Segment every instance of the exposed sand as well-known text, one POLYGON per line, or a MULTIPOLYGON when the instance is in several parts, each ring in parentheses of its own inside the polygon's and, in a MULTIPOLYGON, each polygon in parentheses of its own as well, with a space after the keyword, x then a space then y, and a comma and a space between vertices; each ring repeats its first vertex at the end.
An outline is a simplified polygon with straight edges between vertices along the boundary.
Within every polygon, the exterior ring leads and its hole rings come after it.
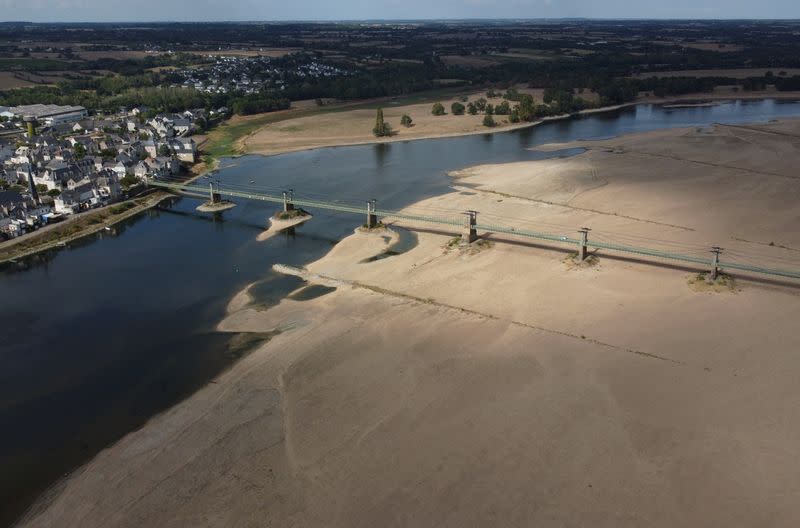
MULTIPOLYGON (((447 115, 435 116, 431 114, 432 102, 410 105, 394 106, 388 101, 383 108, 385 121, 391 125, 394 134, 387 138, 376 138, 372 132, 376 117, 376 108, 362 108, 344 111, 319 114, 291 119, 269 124, 241 141, 242 150, 253 153, 272 154, 330 146, 399 141, 490 132, 500 130, 506 130, 531 125, 527 123, 513 125, 508 123, 507 116, 495 116, 498 127, 488 128, 483 125, 484 115, 451 115, 450 106, 459 99, 443 97, 440 102, 444 105, 447 115), (400 120, 403 114, 408 114, 413 119, 413 126, 408 128, 401 125, 400 120)), ((533 94, 537 102, 541 103, 541 90, 521 90, 533 94)), ((469 95, 470 102, 485 96, 484 92, 477 92, 469 95)), ((487 101, 494 105, 502 102, 501 97, 487 101)))
MULTIPOLYGON (((307 269, 339 289, 312 301, 285 300, 264 312, 246 307, 245 293, 219 328, 229 331, 283 331, 210 385, 103 452, 71 477, 24 526, 432 526, 666 526, 795 526, 800 523, 799 392, 798 388, 800 288, 739 279, 735 290, 705 291, 689 285, 693 271, 601 257, 595 267, 574 266, 558 250, 500 242, 468 251, 447 245, 453 234, 419 231, 419 245, 399 256, 363 263, 392 243, 386 233, 357 231, 307 269)), ((800 121, 763 126, 663 131, 586 144, 588 153, 569 159, 480 167, 460 172, 455 191, 409 208, 471 209, 549 230, 590 225, 593 236, 625 237, 643 244, 694 244, 701 252, 712 242, 797 269, 798 252, 800 121), (763 245, 772 239, 788 248, 763 245)))
POLYGON ((258 235, 256 239, 259 241, 264 241, 276 235, 282 231, 301 224, 313 218, 313 216, 309 214, 306 215, 286 220, 277 219, 273 217, 269 217, 270 226, 268 229, 258 235))
MULTIPOLYGON (((278 115, 287 115, 291 110, 272 113, 276 120, 236 140, 236 151, 269 155, 328 147, 391 142, 493 133, 534 126, 550 121, 569 118, 568 115, 550 117, 534 122, 512 124, 508 122, 508 116, 494 116, 497 126, 491 128, 483 126, 483 114, 472 116, 467 114, 458 116, 450 114, 450 107, 457 97, 440 99, 448 114, 434 117, 431 113, 432 102, 409 105, 393 106, 391 101, 386 101, 383 107, 385 121, 391 125, 394 133, 391 137, 377 138, 372 134, 376 116, 376 108, 359 108, 277 120, 278 115), (414 125, 408 129, 399 124, 403 114, 407 114, 412 118, 414 125)), ((720 101, 739 99, 756 99, 771 98, 789 100, 800 100, 800 92, 778 92, 774 88, 755 92, 741 92, 731 87, 722 86, 709 93, 688 94, 684 96, 664 98, 644 95, 633 103, 590 109, 579 113, 586 114, 607 112, 644 103, 657 104, 671 104, 701 100, 720 101)), ((543 90, 525 88, 518 86, 518 90, 532 95, 538 105, 542 102, 543 90)), ((229 122, 233 124, 247 120, 258 120, 266 114, 244 117, 236 116, 229 122)), ((577 96, 596 102, 597 95, 587 91, 577 96)), ((469 100, 474 101, 485 96, 485 92, 476 92, 469 95, 469 100)), ((504 102, 503 98, 495 98, 488 101, 494 105, 504 102)), ((343 108, 349 105, 339 105, 343 108)))

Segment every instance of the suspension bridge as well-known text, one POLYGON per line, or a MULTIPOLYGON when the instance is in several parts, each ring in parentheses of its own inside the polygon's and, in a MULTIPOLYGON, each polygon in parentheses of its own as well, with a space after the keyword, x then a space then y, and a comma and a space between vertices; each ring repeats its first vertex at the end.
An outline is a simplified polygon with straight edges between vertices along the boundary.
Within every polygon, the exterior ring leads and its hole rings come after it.
POLYGON ((710 272, 710 277, 714 280, 721 271, 736 271, 792 279, 800 279, 800 269, 781 269, 722 259, 723 249, 717 246, 706 248, 706 255, 696 255, 617 243, 612 240, 596 240, 589 237, 590 228, 582 228, 576 231, 578 237, 532 230, 517 226, 478 222, 478 211, 450 212, 440 215, 429 215, 406 211, 398 211, 378 208, 376 200, 366 200, 363 206, 335 201, 297 197, 293 191, 268 192, 253 189, 226 187, 210 182, 208 189, 203 184, 150 179, 148 185, 194 196, 210 196, 209 203, 219 202, 223 197, 252 200, 281 204, 285 212, 298 207, 350 214, 363 214, 366 218, 365 227, 375 227, 382 218, 435 226, 444 226, 449 229, 460 231, 464 242, 469 243, 477 240, 477 231, 510 235, 576 248, 579 260, 586 260, 590 250, 602 250, 644 258, 651 258, 697 265, 710 272))

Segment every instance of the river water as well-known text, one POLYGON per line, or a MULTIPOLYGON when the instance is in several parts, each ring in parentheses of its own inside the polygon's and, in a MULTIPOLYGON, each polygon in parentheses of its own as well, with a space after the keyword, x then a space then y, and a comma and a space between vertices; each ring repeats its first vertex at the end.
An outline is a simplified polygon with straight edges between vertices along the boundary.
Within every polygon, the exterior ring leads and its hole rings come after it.
MULTIPOLYGON (((231 336, 214 332, 231 297, 252 281, 257 303, 275 302, 299 286, 297 279, 278 276, 269 270, 274 262, 301 265, 320 257, 364 220, 359 216, 312 211, 316 218, 297 228, 293 235, 280 235, 262 243, 256 241, 275 205, 241 200, 237 207, 215 217, 194 211, 200 200, 181 198, 121 223, 113 229, 0 269, 0 505, 0 526, 9 525, 42 491, 106 446, 207 383, 248 350, 231 336)), ((769 101, 731 102, 713 107, 669 109, 647 105, 502 133, 364 146, 329 148, 270 157, 252 156, 224 160, 215 178, 223 184, 279 189, 294 188, 298 194, 354 202, 376 198, 381 208, 396 209, 449 190, 446 172, 477 164, 539 159, 573 152, 544 153, 527 150, 530 146, 581 139, 595 139, 662 128, 731 123, 763 122, 776 118, 800 116, 800 103, 769 101)))

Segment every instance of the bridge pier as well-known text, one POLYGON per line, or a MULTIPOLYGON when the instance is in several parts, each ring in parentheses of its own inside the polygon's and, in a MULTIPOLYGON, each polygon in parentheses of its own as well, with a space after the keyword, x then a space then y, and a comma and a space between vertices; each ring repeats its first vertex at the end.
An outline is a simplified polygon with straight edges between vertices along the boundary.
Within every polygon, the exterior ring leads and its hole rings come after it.
POLYGON ((581 235, 581 239, 579 247, 578 255, 578 259, 581 263, 587 258, 588 254, 588 233, 591 229, 584 227, 579 230, 579 232, 581 235))
POLYGON ((376 199, 366 201, 367 207, 367 220, 365 225, 367 229, 371 229, 377 227, 378 223, 378 218, 376 212, 376 199))
POLYGON ((476 227, 477 221, 477 211, 470 210, 464 213, 467 217, 462 236, 462 243, 469 244, 477 240, 477 231, 476 227))

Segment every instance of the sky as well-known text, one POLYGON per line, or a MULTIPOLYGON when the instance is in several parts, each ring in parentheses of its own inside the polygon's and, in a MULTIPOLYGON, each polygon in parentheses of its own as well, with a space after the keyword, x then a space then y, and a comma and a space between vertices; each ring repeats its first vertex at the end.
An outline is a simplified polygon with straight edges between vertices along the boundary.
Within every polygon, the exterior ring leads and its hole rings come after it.
POLYGON ((485 18, 704 18, 711 19, 750 18, 800 18, 800 0, 501 0, 0 0, 0 21, 70 22, 81 21, 218 21, 319 20, 485 18))

